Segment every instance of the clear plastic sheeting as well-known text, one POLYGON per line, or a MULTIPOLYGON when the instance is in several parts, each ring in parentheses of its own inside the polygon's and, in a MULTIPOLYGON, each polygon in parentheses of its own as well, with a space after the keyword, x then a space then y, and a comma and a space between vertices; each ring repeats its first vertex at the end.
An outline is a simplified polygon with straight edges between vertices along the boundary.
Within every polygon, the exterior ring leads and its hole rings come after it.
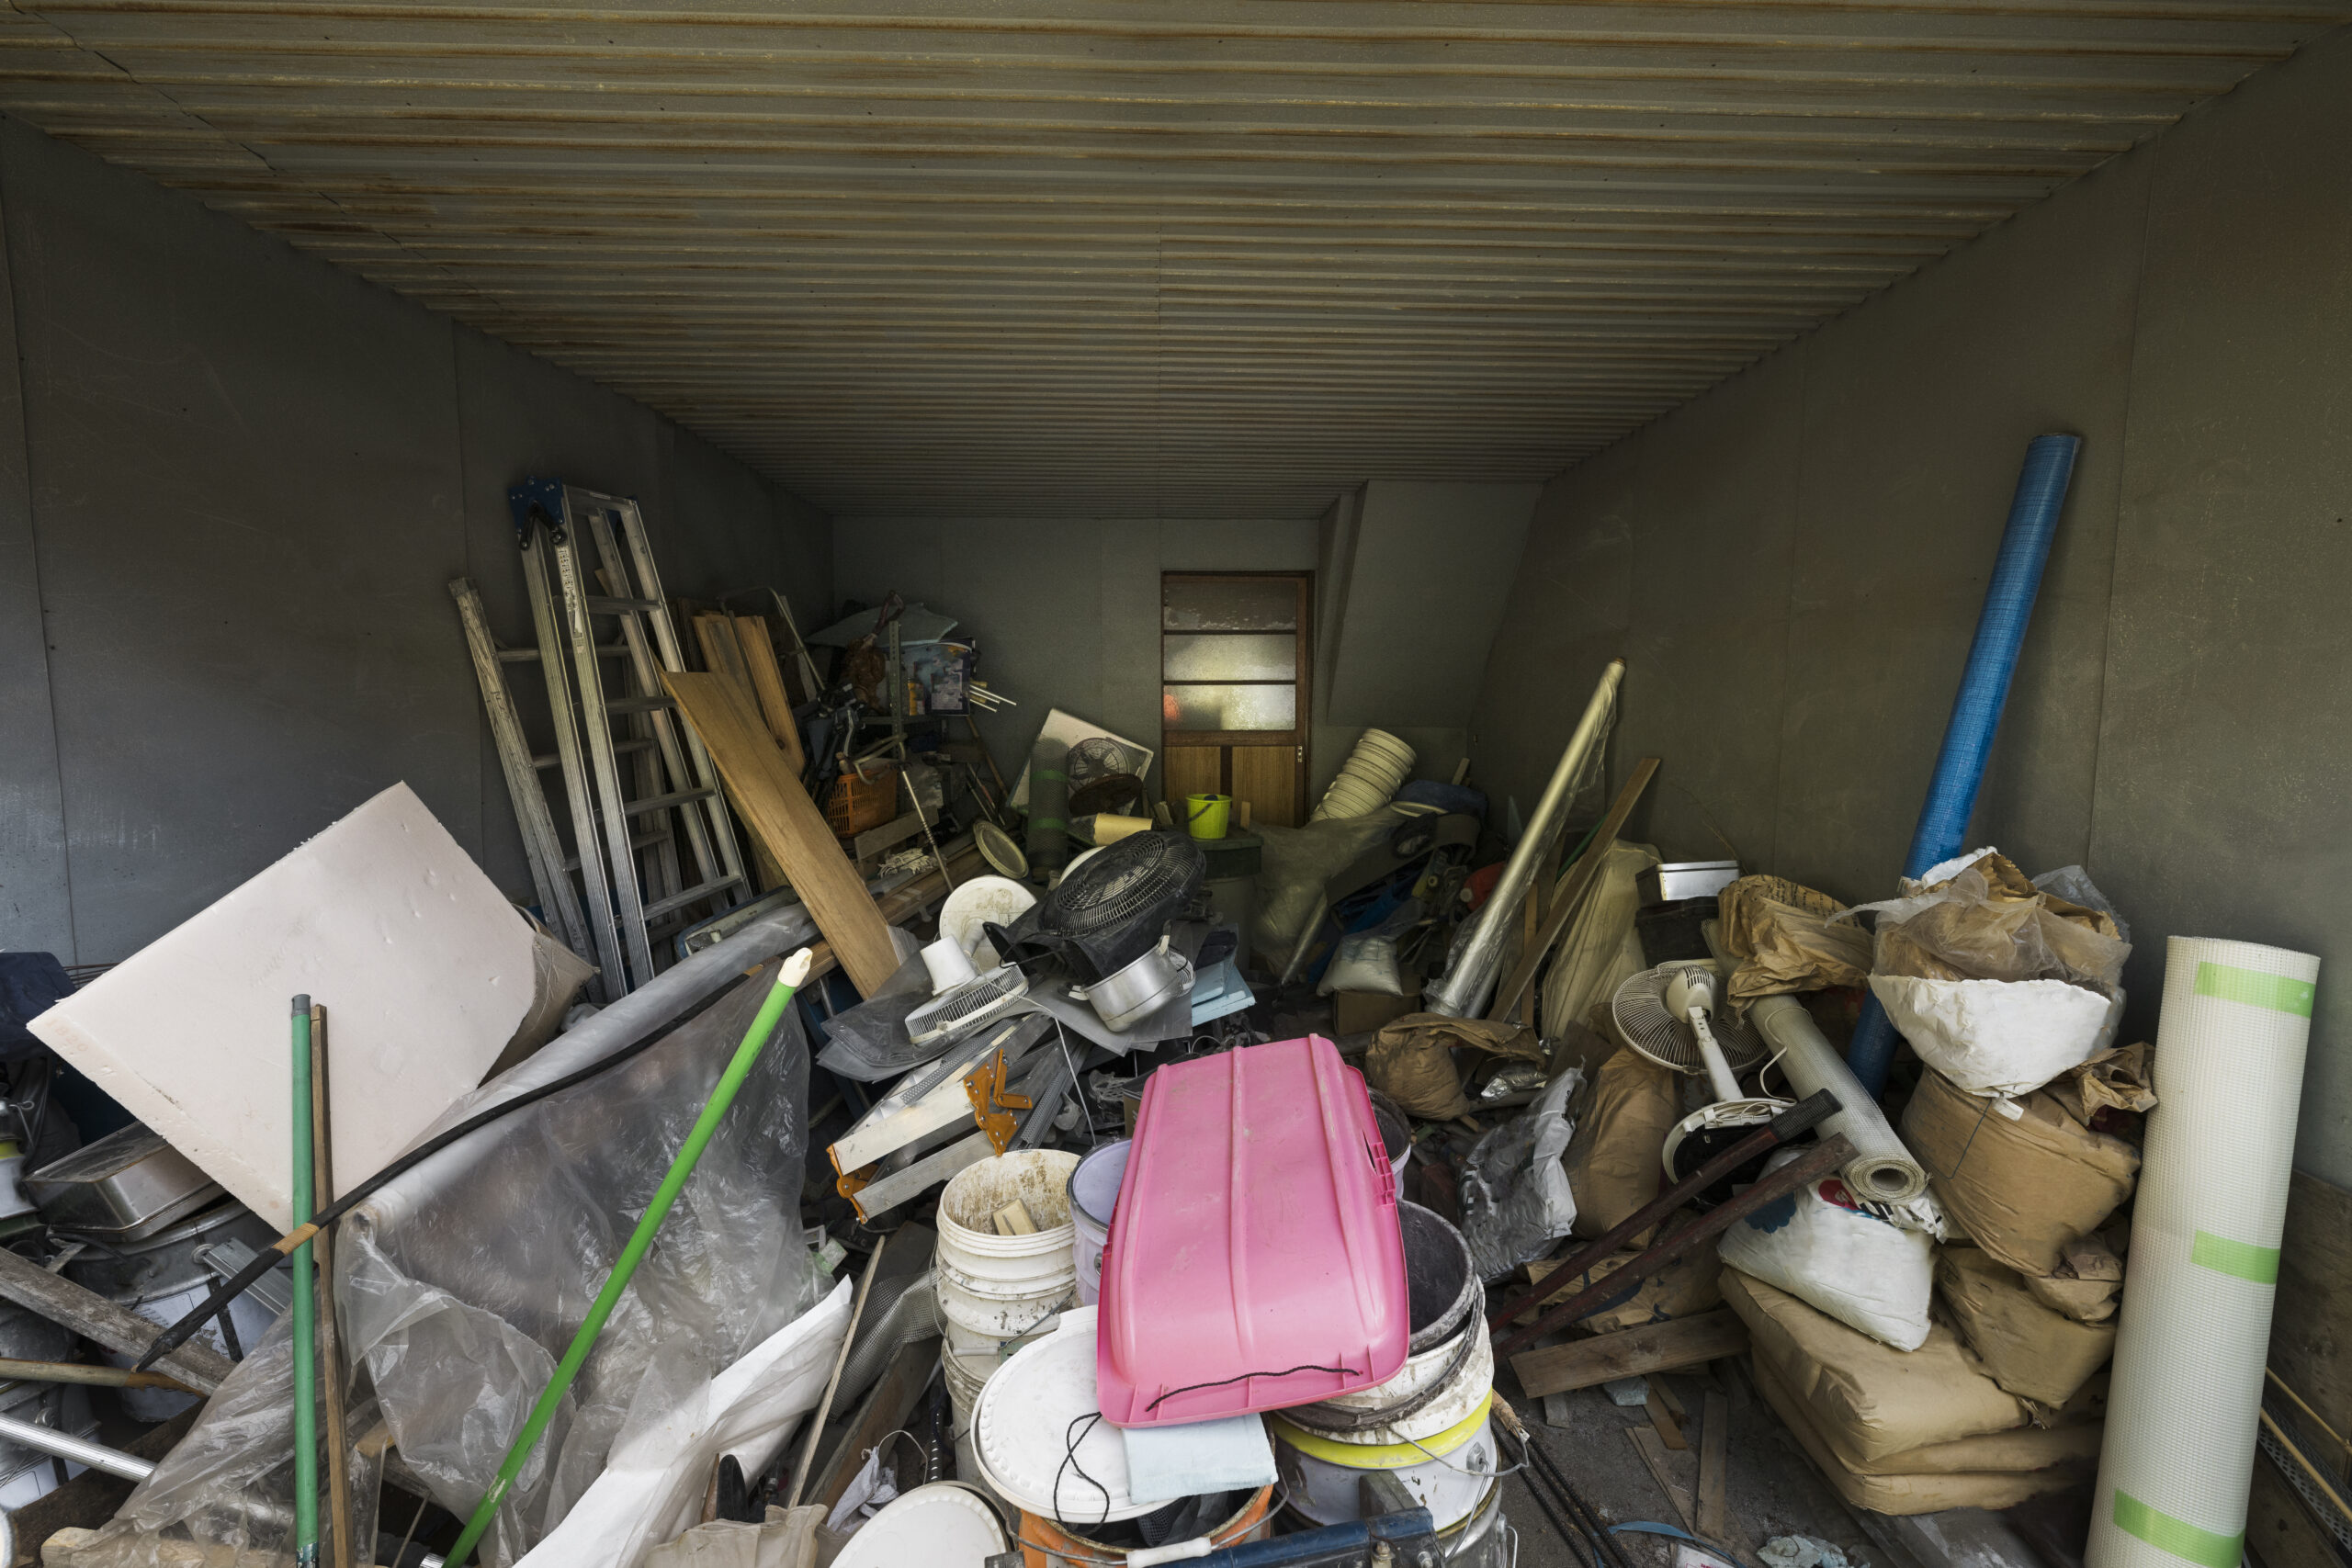
MULTIPOLYGON (((1610 998, 1621 983, 1647 967, 1634 925, 1641 903, 1638 876, 1660 860, 1655 847, 1617 840, 1605 853, 1594 887, 1572 919, 1540 984, 1542 1033, 1555 1040, 1588 1019, 1595 1003, 1610 998)), ((1561 874, 1560 886, 1575 873, 1573 864, 1561 874)))
POLYGON ((1480 1279, 1489 1282, 1548 1251, 1554 1241, 1571 1233, 1576 1221, 1576 1204, 1562 1159, 1574 1130, 1565 1109, 1585 1079, 1582 1071, 1571 1068, 1555 1077, 1526 1112, 1485 1134, 1473 1148, 1464 1167, 1462 1183, 1463 1233, 1480 1279))
MULTIPOLYGON (((390 1186, 346 1219, 337 1251, 345 1344, 356 1368, 349 1426, 356 1434, 386 1420, 402 1458, 445 1507, 462 1517, 474 1507, 762 1002, 773 969, 764 967, 640 1056, 481 1131, 390 1186)), ((665 1427, 699 1433, 708 1427, 712 1384, 814 1306, 823 1285, 799 1224, 808 1053, 798 1018, 790 1011, 751 1074, 480 1551, 482 1563, 512 1565, 568 1516, 619 1452, 641 1468, 665 1427)), ((203 1542, 207 1565, 291 1560, 291 1355, 282 1322, 215 1394, 198 1424, 75 1561, 81 1568, 188 1568, 188 1541, 203 1542)), ((435 1132, 526 1082, 542 1082, 579 1066, 560 1036, 535 1059, 450 1109, 435 1132)), ((356 1493, 373 1503, 373 1475, 356 1493)))

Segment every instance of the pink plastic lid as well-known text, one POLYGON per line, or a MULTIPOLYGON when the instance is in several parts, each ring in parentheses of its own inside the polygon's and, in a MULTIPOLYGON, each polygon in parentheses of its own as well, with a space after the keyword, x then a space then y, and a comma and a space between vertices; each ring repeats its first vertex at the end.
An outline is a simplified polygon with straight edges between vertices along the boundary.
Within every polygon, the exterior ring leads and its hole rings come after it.
POLYGON ((1192 1422, 1312 1403, 1384 1382, 1405 1364, 1409 1336, 1409 1301, 1395 1184, 1363 1080, 1324 1038, 1308 1036, 1159 1067, 1148 1079, 1105 1254, 1097 1356, 1099 1405, 1110 1422, 1125 1427, 1192 1422))

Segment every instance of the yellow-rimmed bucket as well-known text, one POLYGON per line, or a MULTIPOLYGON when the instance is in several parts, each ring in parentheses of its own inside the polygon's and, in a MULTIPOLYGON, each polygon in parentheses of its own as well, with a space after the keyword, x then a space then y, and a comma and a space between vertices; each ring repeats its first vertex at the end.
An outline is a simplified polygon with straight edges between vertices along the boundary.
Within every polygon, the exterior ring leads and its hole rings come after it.
POLYGON ((1232 797, 1219 794, 1195 794, 1185 796, 1187 831, 1194 840, 1221 840, 1227 834, 1232 797))
POLYGON ((1363 1472, 1388 1471, 1416 1501, 1430 1509, 1436 1528, 1442 1530, 1468 1517, 1487 1495, 1498 1474, 1498 1449, 1490 1419, 1492 1396, 1489 1389, 1468 1416, 1446 1430, 1416 1439, 1403 1439, 1390 1427, 1351 1435, 1368 1440, 1344 1441, 1296 1427, 1277 1415, 1270 1417, 1278 1472, 1290 1495, 1292 1508, 1322 1526, 1348 1522, 1362 1517, 1359 1483, 1363 1472))

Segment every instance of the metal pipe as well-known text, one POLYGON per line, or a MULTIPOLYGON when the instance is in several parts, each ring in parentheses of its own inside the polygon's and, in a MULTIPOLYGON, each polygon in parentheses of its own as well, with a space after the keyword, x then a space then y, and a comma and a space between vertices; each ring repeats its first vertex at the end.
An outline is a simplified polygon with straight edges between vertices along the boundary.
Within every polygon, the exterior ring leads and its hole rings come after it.
POLYGON ((48 1427, 0 1414, 0 1438, 109 1474, 136 1482, 142 1482, 156 1469, 154 1463, 48 1427))
POLYGON ((1534 812, 1493 891, 1475 918, 1460 960, 1423 1004, 1423 1011, 1452 1017, 1476 1017, 1495 984, 1510 920, 1534 877, 1541 851, 1558 825, 1557 819, 1568 807, 1575 783, 1601 736, 1626 668, 1623 659, 1615 659, 1605 668, 1534 812))
MULTIPOLYGON (((1987 760, 2002 716, 2081 442, 2074 434, 2052 434, 2035 437, 2028 448, 1961 684, 1901 874, 1915 879, 1962 850, 1987 760)), ((1846 1060, 1871 1098, 1881 1091, 1896 1044, 1897 1033, 1873 993, 1866 998, 1846 1060)))

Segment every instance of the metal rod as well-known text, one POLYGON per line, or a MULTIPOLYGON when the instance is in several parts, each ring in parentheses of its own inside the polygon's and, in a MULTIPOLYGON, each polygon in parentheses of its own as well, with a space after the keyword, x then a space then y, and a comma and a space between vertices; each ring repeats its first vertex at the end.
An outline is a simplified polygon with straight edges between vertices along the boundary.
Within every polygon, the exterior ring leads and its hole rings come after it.
POLYGON ((1563 754, 1494 891, 1479 909, 1461 957, 1423 1006, 1425 1011, 1453 1017, 1476 1016, 1495 979, 1511 919, 1534 874, 1540 854, 1569 805, 1574 784, 1599 742, 1627 666, 1622 658, 1607 665, 1563 754))
MULTIPOLYGON (((345 1393, 345 1376, 335 1294, 334 1231, 329 1224, 314 1242, 318 1263, 318 1317, 325 1411, 332 1561, 337 1568, 354 1568, 345 1393)), ((335 1195, 332 1164, 332 1145, 325 1008, 314 1003, 311 1012, 311 1046, 314 1201, 322 1208, 332 1203, 335 1195)))
POLYGON ((155 1467, 153 1463, 51 1427, 0 1415, 0 1438, 118 1477, 136 1482, 144 1481, 155 1467))
POLYGON ((1499 1340, 1494 1348, 1498 1358, 1512 1354, 1544 1334, 1554 1332, 1588 1315, 1694 1247, 1764 1205, 1838 1168, 1853 1156, 1852 1145, 1840 1134, 1813 1147, 1792 1162, 1769 1173, 1736 1197, 1708 1211, 1693 1224, 1657 1243, 1635 1258, 1545 1314, 1534 1324, 1499 1340))
MULTIPOLYGON (((306 1241, 293 1251, 291 1333, 293 1359, 295 1544, 297 1568, 315 1568, 319 1556, 315 1290, 312 1243, 306 1241)), ((292 1003, 292 1092, 291 1211, 297 1224, 309 1224, 313 1218, 313 1176, 311 1005, 309 995, 297 995, 292 1003)))
POLYGON ((134 1388, 149 1388, 199 1394, 203 1392, 164 1373, 130 1371, 108 1366, 0 1358, 0 1381, 17 1381, 134 1388))

